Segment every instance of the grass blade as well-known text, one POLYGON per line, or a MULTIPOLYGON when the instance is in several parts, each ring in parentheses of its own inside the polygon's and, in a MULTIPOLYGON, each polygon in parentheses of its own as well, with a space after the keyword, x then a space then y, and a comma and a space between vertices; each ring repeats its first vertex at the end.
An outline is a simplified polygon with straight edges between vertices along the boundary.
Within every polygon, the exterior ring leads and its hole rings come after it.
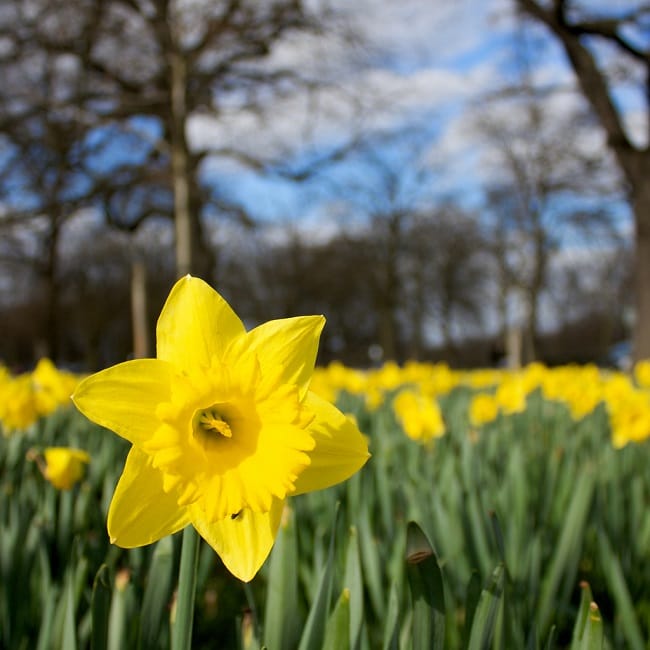
POLYGON ((594 471, 586 471, 578 476, 577 481, 573 487, 573 493, 557 545, 548 570, 543 580, 542 589, 538 611, 539 630, 543 636, 547 630, 553 614, 558 605, 557 596, 561 581, 576 575, 580 548, 587 518, 593 498, 595 480, 594 471))
POLYGON ((331 598, 333 574, 333 564, 336 529, 339 507, 337 502, 333 523, 327 560, 321 574, 315 597, 312 604, 299 645, 299 650, 311 650, 322 647, 331 598))
POLYGON ((104 564, 100 568, 95 577, 93 587, 91 605, 91 650, 107 650, 109 616, 110 608, 111 594, 108 567, 104 564))
POLYGON ((598 536, 599 550, 607 586, 616 604, 616 612, 622 623, 622 629, 628 643, 628 647, 632 650, 642 650, 646 647, 636 615, 634 606, 619 559, 613 550, 605 531, 601 530, 598 536))
POLYGON ((171 536, 167 536, 157 542, 148 573, 148 580, 144 594, 142 606, 142 614, 140 626, 140 647, 144 650, 148 650, 161 647, 162 640, 168 631, 166 627, 169 621, 168 606, 172 597, 173 567, 173 541, 171 536))
POLYGON ((399 604, 397 590, 395 583, 393 583, 390 590, 387 613, 385 621, 384 629, 382 650, 398 650, 399 646, 399 604))
POLYGON ((299 639, 301 622, 297 615, 298 609, 298 584, 297 541, 295 523, 295 516, 292 510, 285 506, 278 536, 271 554, 268 581, 263 635, 264 645, 269 648, 293 648, 299 639))
POLYGON ((407 573, 411 595, 413 615, 412 624, 412 643, 415 650, 420 649, 424 650, 440 648, 444 648, 445 634, 445 612, 444 589, 442 575, 436 556, 430 543, 423 531, 415 522, 409 522, 407 532, 407 549, 406 553, 407 573))
POLYGON ((468 650, 484 650, 489 647, 493 637, 499 608, 502 602, 505 577, 505 569, 503 564, 499 564, 490 578, 487 585, 482 591, 474 614, 468 646, 468 650))
POLYGON ((344 580, 344 587, 349 590, 350 604, 349 603, 350 615, 350 634, 349 636, 351 645, 354 649, 359 646, 361 635, 361 631, 364 618, 363 604, 363 581, 359 553, 358 538, 356 528, 352 527, 350 529, 346 556, 346 560, 344 580))
POLYGON ((323 650, 350 650, 351 646, 350 633, 350 589, 344 588, 328 621, 325 633, 325 638, 322 646, 323 650))

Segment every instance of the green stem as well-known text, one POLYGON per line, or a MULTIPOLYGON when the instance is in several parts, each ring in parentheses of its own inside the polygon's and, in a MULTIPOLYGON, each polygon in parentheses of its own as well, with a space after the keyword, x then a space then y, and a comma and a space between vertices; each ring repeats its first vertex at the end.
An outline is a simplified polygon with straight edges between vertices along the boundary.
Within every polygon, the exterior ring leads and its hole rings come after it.
POLYGON ((196 531, 192 525, 188 525, 183 531, 178 590, 176 605, 176 613, 172 631, 172 650, 191 650, 193 619, 196 589, 200 539, 196 531))

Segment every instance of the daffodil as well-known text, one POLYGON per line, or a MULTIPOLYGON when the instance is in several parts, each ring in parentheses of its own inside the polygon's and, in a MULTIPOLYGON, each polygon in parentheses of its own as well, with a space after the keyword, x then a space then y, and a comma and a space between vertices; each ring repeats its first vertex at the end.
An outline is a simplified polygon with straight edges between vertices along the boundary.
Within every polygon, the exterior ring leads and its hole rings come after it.
POLYGON ((400 391, 393 401, 393 407, 396 415, 406 435, 412 439, 425 443, 442 436, 445 432, 445 425, 440 408, 436 400, 425 396, 413 390, 407 388, 400 391))
POLYGON ((55 488, 62 490, 69 490, 82 478, 85 470, 85 465, 90 462, 90 457, 87 452, 79 449, 64 447, 47 447, 43 452, 45 462, 42 470, 45 477, 55 488))
POLYGON ((473 427, 479 427, 495 420, 499 414, 499 404, 493 394, 489 393, 479 393, 472 397, 469 408, 469 418, 470 422, 473 427))
POLYGON ((31 374, 32 384, 36 406, 39 414, 45 416, 55 411, 60 406, 69 406, 69 396, 76 386, 80 379, 72 373, 58 369, 49 358, 41 358, 31 374))
POLYGON ((638 361, 634 367, 634 374, 637 384, 642 388, 646 389, 650 388, 650 359, 643 359, 645 360, 638 361))
POLYGON ((186 275, 172 289, 157 323, 157 358, 127 361, 90 376, 80 383, 72 398, 78 409, 89 418, 133 443, 109 508, 107 527, 112 542, 123 547, 144 546, 191 524, 214 549, 231 572, 243 581, 252 579, 270 552, 279 526, 286 497, 323 488, 345 480, 363 466, 369 456, 366 440, 352 421, 309 389, 324 318, 320 315, 273 320, 248 331, 226 301, 202 280, 186 275))
POLYGON ((507 415, 523 412, 526 408, 526 398, 527 396, 524 384, 520 377, 513 375, 503 380, 497 388, 495 398, 502 412, 507 415))
POLYGON ((11 377, 0 385, 0 423, 5 436, 16 432, 25 430, 38 420, 39 414, 34 394, 31 376, 25 373, 17 376, 11 377))

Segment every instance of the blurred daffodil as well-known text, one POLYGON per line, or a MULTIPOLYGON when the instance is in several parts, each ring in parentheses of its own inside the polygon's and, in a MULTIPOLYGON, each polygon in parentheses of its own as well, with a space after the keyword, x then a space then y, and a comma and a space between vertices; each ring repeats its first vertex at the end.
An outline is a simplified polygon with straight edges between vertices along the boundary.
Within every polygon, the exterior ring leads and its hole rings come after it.
POLYGON ((48 447, 43 450, 44 462, 39 462, 39 467, 47 480, 56 488, 62 490, 70 490, 83 476, 85 471, 85 467, 90 461, 90 457, 88 453, 80 449, 64 447, 48 447))
POLYGON ((634 367, 634 376, 638 385, 642 388, 650 389, 650 359, 643 359, 645 360, 638 361, 634 367))
POLYGON ((421 394, 411 389, 404 389, 397 394, 393 401, 393 407, 396 415, 404 431, 411 439, 423 442, 428 442, 435 438, 441 437, 445 432, 445 427, 440 407, 435 399, 421 394))
POLYGON ((526 399, 527 395, 524 383, 519 376, 511 376, 503 380, 498 386, 495 394, 495 398, 502 412, 507 415, 524 412, 526 408, 526 399))
POLYGON ((479 393, 472 397, 469 408, 469 418, 470 422, 473 427, 480 427, 495 420, 499 414, 499 404, 493 394, 489 393, 479 393))
POLYGON ((112 542, 124 547, 144 546, 191 524, 216 551, 232 573, 245 582, 253 578, 270 551, 279 526, 285 497, 331 486, 353 475, 369 458, 366 440, 352 421, 309 389, 324 318, 318 315, 270 321, 248 332, 225 300, 205 282, 187 275, 173 287, 157 324, 157 358, 127 361, 86 378, 77 388, 72 398, 80 412, 133 443, 108 512, 108 530, 112 542))

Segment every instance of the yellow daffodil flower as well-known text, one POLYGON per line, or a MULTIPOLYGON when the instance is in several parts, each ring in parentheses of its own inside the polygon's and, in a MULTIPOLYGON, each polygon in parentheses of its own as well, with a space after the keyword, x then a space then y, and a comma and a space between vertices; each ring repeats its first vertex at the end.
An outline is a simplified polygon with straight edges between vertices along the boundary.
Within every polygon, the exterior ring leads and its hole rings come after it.
POLYGON ((524 412, 527 404, 526 400, 527 396, 524 384, 520 377, 514 375, 504 379, 498 387, 495 394, 495 398, 502 412, 507 415, 524 412))
POLYGON ((39 415, 32 385, 31 377, 25 373, 5 381, 0 387, 0 421, 3 433, 6 435, 25 430, 38 420, 39 415))
POLYGON ((469 408, 469 418, 470 422, 473 427, 480 427, 495 420, 499 414, 499 404, 493 394, 487 393, 479 393, 472 397, 469 408))
POLYGON ((634 376, 639 387, 647 389, 650 388, 650 359, 646 359, 644 360, 638 361, 634 367, 634 376))
POLYGON ((38 412, 42 416, 53 413, 59 406, 69 406, 69 397, 80 379, 74 374, 57 369, 53 362, 47 358, 41 358, 31 375, 34 397, 38 412))
POLYGON ((248 332, 226 301, 204 281, 187 275, 174 285, 157 323, 157 358, 127 361, 88 377, 80 383, 72 397, 78 409, 89 418, 133 443, 108 512, 108 531, 112 542, 125 548, 149 544, 192 524, 218 554, 230 571, 244 582, 252 579, 269 554, 278 529, 286 496, 329 487, 353 475, 369 458, 366 440, 352 421, 309 389, 324 317, 312 316, 273 320, 248 332))
POLYGON ((63 447, 47 447, 43 452, 45 463, 42 469, 45 478, 56 488, 62 490, 69 490, 82 478, 85 470, 85 465, 90 462, 90 457, 87 452, 79 449, 63 447))
POLYGON ((441 437, 445 432, 445 425, 439 405, 435 399, 427 397, 409 389, 404 389, 393 399, 393 407, 398 420, 407 436, 414 440, 426 443, 435 438, 441 437))

